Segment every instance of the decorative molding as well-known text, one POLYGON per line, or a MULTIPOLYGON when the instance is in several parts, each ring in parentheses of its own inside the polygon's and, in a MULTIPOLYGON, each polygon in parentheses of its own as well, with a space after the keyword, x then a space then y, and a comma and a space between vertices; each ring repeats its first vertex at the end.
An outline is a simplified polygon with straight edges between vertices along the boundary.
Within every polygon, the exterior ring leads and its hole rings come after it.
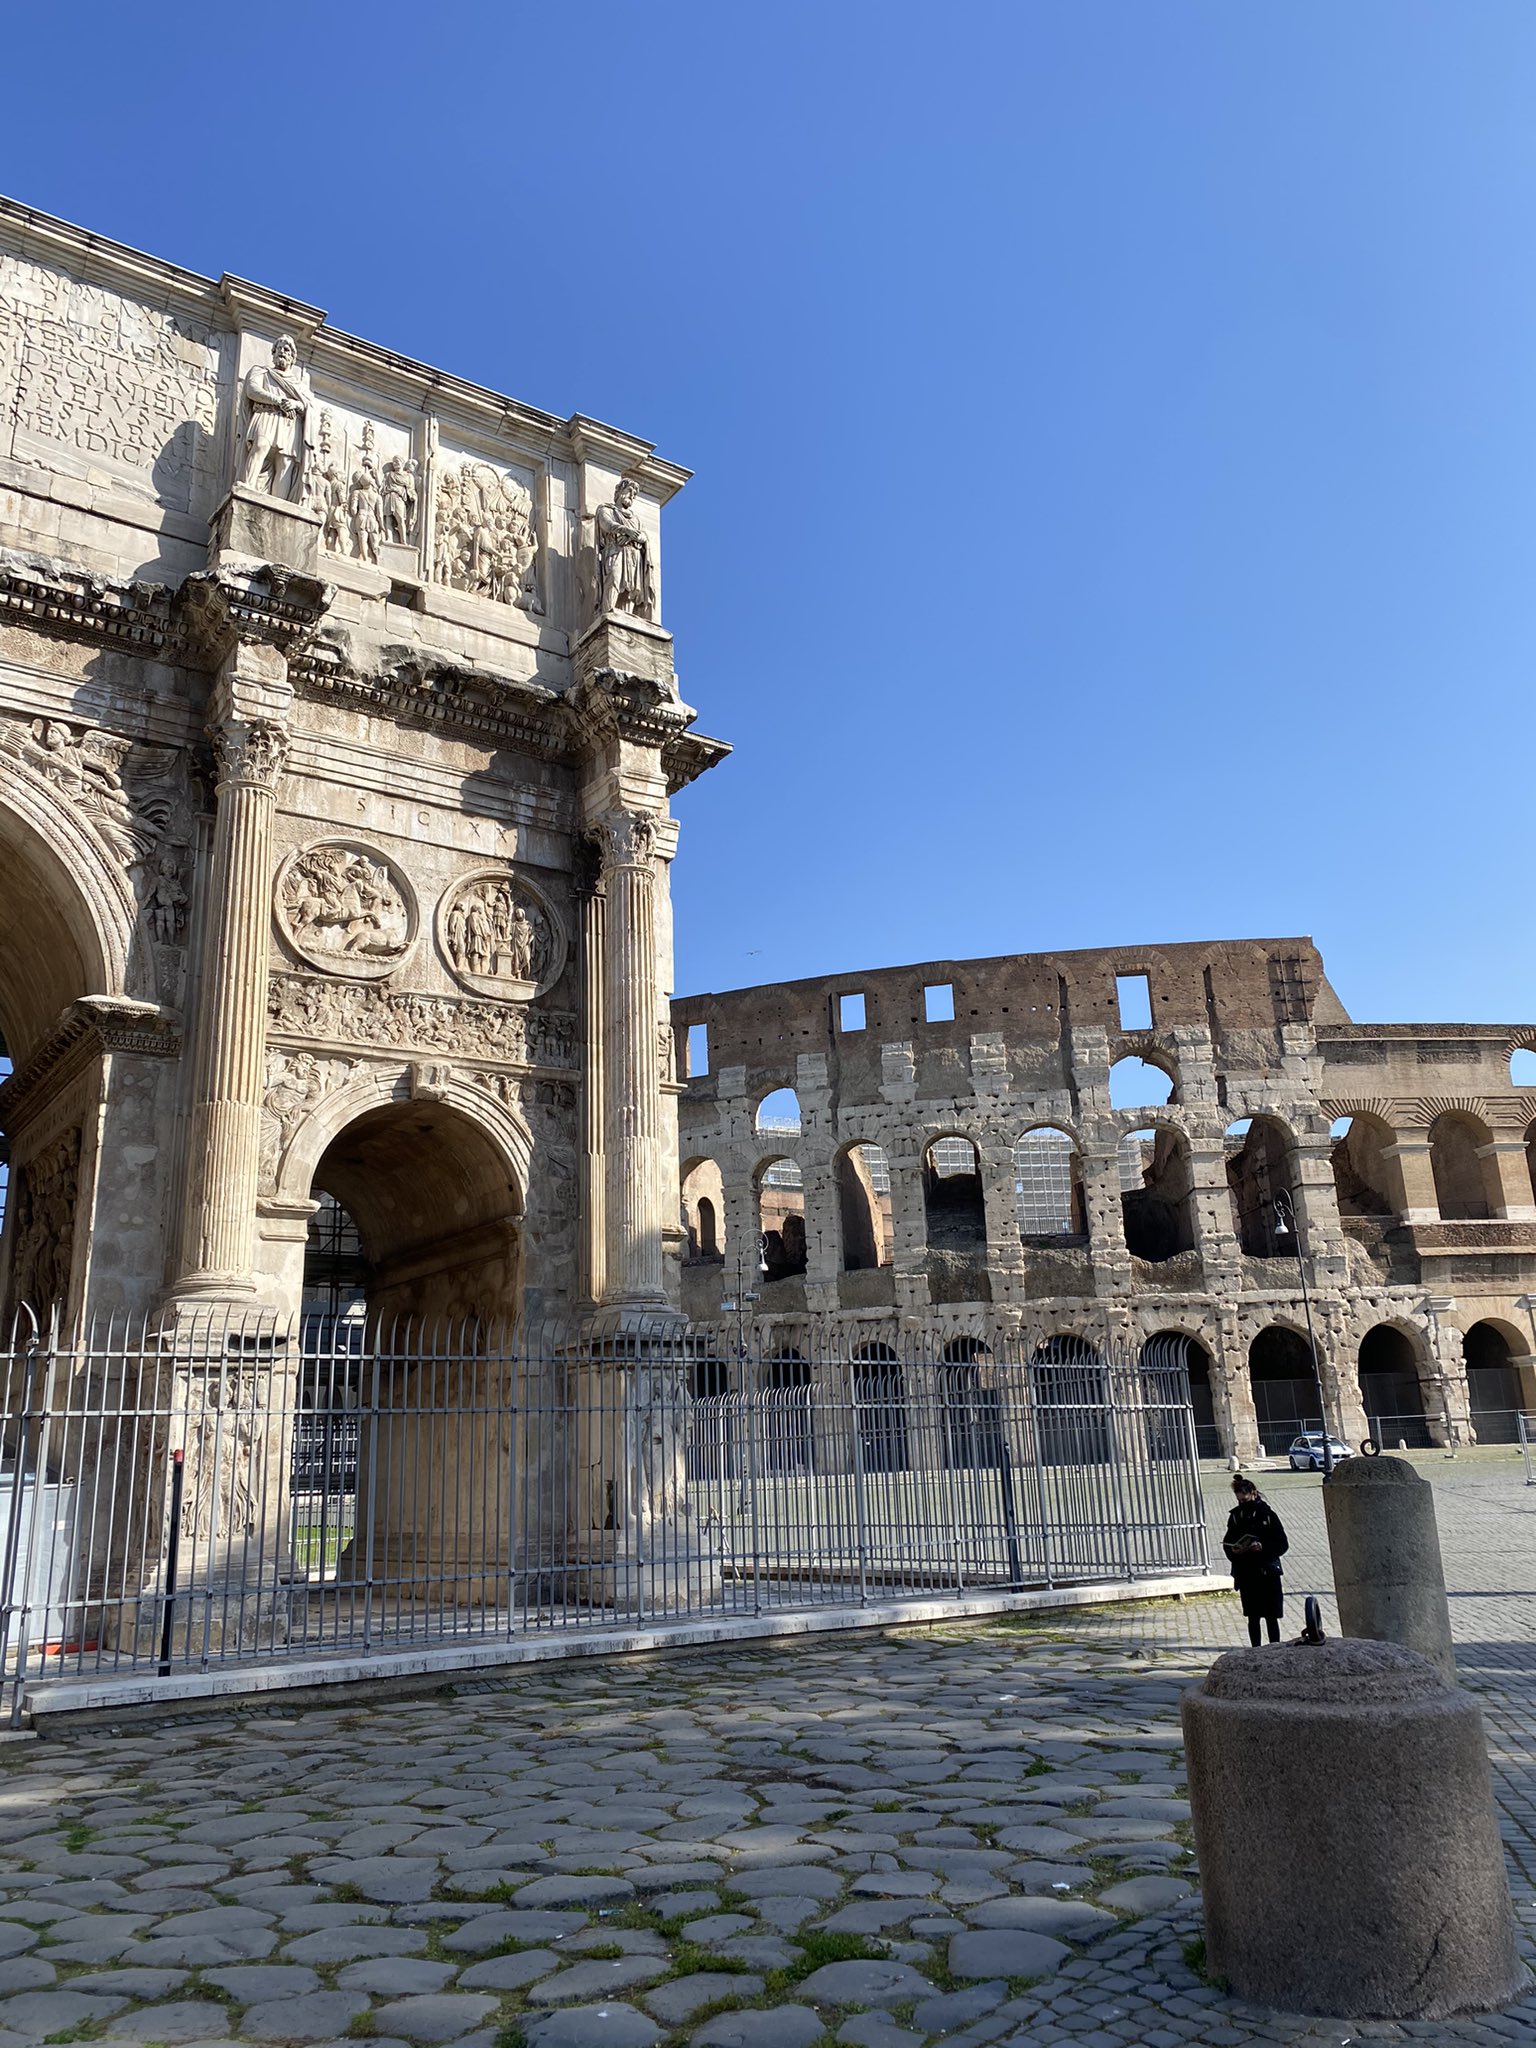
POLYGON ((1331 1121, 1344 1117, 1369 1116, 1377 1118, 1391 1127, 1398 1113, 1398 1106, 1387 1098, 1320 1097, 1318 1105, 1321 1112, 1331 1121))
POLYGON ((290 662, 289 676, 298 694, 314 701, 344 700, 404 723, 482 738, 538 758, 565 761, 575 758, 576 748, 563 700, 557 692, 485 670, 433 659, 415 650, 385 648, 381 670, 366 673, 352 664, 344 647, 326 637, 290 662))
POLYGON ((733 750, 729 743, 690 731, 677 736, 662 747, 662 767, 669 796, 675 795, 725 759, 733 750))
POLYGON ((274 722, 263 720, 234 720, 209 727, 209 734, 215 758, 218 785, 234 784, 274 791, 285 769, 291 742, 287 730, 274 722))
POLYGON ((661 750, 681 739, 696 715, 681 703, 667 682, 634 671, 603 667, 583 676, 570 693, 567 703, 579 734, 590 745, 602 745, 616 739, 661 750))
POLYGON ((268 1054, 262 1110, 258 1187, 261 1195, 271 1196, 278 1185, 281 1159, 299 1126, 325 1095, 346 1082, 357 1063, 352 1058, 317 1056, 307 1051, 286 1052, 275 1050, 268 1054))
POLYGON ((1400 1112, 1403 1122, 1428 1127, 1441 1115, 1449 1113, 1465 1115, 1486 1123, 1489 1119, 1489 1104, 1481 1097, 1425 1097, 1404 1105, 1400 1112))

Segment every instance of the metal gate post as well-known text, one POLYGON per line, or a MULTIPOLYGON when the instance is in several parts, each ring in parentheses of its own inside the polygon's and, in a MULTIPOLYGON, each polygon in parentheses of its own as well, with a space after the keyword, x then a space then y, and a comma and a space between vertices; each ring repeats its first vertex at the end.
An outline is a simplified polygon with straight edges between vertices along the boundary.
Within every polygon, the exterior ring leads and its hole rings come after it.
POLYGON ((853 1457, 855 1507, 859 1578, 860 1607, 868 1605, 868 1554, 866 1476, 861 1422, 854 1384, 853 1362, 849 1359, 846 1364, 853 1457))
MULTIPOLYGON (((22 1403, 18 1439, 13 1460, 11 1497, 8 1515, 3 1566, 0 1570, 0 1674, 5 1673, 15 1602, 16 1573, 20 1550, 21 1520, 24 1508, 25 1475, 33 1421, 33 1406, 38 1367, 39 1325, 30 1307, 22 1303, 20 1311, 30 1326, 25 1348, 22 1403)), ((10 1725, 15 1728, 21 1725, 21 1704, 25 1648, 20 1649, 14 1678, 7 1681, 11 1687, 10 1725)))

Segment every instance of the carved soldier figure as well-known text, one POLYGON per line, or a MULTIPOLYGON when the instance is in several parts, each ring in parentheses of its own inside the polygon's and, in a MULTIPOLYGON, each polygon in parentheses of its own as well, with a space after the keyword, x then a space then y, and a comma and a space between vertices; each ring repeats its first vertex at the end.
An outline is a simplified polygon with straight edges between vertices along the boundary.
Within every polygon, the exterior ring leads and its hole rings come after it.
POLYGON ((346 537, 347 491, 341 473, 332 462, 326 468, 317 488, 316 505, 322 516, 322 544, 330 552, 340 554, 345 551, 346 537))
POLYGON ((308 444, 307 422, 314 400, 306 375, 298 366, 296 343, 284 334, 273 345, 270 366, 254 365, 243 382, 247 412, 239 479, 242 484, 290 502, 303 502, 308 444))
POLYGON ((529 982, 535 979, 535 934, 534 927, 526 911, 519 902, 512 906, 510 929, 510 963, 512 978, 529 982))
POLYGON ((379 545, 382 534, 382 493, 378 473, 372 456, 365 454, 351 481, 348 505, 348 514, 355 558, 375 564, 379 561, 379 545))
POLYGON ((600 615, 622 610, 649 620, 655 617, 655 584, 648 539, 633 508, 638 493, 636 484, 628 477, 619 483, 612 503, 598 507, 595 517, 600 615))
POLYGON ((396 455, 385 466, 383 480, 383 517, 385 538, 394 544, 409 545, 414 538, 417 504, 416 465, 412 459, 396 455))
POLYGON ((160 857, 154 881, 146 895, 146 917, 152 939, 157 943, 170 945, 176 943, 184 923, 189 899, 181 880, 181 864, 177 853, 167 852, 160 857))

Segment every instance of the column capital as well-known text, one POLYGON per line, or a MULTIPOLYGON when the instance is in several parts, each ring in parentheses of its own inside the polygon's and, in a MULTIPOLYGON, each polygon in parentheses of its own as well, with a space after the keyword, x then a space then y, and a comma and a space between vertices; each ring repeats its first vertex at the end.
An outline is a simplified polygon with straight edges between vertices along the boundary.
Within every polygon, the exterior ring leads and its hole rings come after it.
POLYGON ((218 788, 242 787, 274 792, 287 762, 291 738, 285 726, 267 720, 229 720, 210 725, 209 731, 216 759, 218 788))

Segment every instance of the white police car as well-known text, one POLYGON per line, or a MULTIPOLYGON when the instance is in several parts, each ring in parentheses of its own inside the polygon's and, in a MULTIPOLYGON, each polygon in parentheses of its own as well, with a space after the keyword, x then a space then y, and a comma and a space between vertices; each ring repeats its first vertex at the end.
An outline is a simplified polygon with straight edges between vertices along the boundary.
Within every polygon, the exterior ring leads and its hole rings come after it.
POLYGON ((1352 1457, 1354 1453, 1344 1444, 1320 1431, 1305 1433, 1296 1437, 1289 1448, 1289 1464, 1293 1471, 1317 1471, 1323 1469, 1325 1461, 1325 1444, 1330 1453, 1332 1462, 1337 1464, 1352 1457))

